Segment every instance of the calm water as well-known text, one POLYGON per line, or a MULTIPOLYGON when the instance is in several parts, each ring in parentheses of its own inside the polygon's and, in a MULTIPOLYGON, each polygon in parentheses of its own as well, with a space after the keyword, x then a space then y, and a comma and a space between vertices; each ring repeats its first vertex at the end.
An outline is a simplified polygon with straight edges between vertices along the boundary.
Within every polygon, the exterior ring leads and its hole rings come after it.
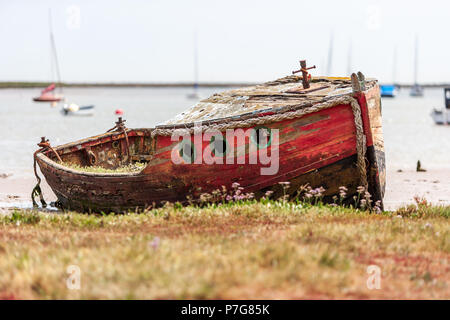
MULTIPOLYGON (((64 95, 72 101, 82 105, 95 104, 96 114, 92 117, 64 117, 59 112, 59 107, 50 108, 49 104, 32 102, 32 97, 40 94, 38 89, 8 89, 0 90, 0 173, 12 173, 16 177, 27 177, 33 175, 32 166, 33 162, 32 155, 41 136, 46 136, 54 146, 104 132, 114 126, 117 116, 113 113, 118 107, 124 110, 123 118, 127 120, 127 127, 151 127, 179 113, 196 102, 186 98, 191 89, 184 88, 67 88, 64 95)), ((401 91, 395 99, 383 99, 383 121, 387 167, 392 168, 414 168, 418 159, 428 168, 450 167, 450 126, 435 126, 429 115, 432 107, 443 107, 443 89, 428 89, 423 98, 410 98, 407 90, 401 91)), ((200 89, 201 96, 206 97, 222 89, 200 89)))

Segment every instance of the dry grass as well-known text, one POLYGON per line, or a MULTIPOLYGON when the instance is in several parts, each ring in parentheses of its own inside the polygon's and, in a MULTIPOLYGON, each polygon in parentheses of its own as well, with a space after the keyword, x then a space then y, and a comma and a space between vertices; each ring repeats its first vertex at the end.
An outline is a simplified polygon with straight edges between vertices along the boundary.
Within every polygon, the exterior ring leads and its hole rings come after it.
POLYGON ((450 299, 449 264, 450 252, 449 225, 450 207, 416 207, 416 215, 412 207, 392 213, 375 214, 337 207, 306 206, 267 201, 263 203, 253 202, 201 208, 172 206, 139 214, 101 216, 72 213, 61 214, 26 211, 15 211, 11 215, 0 217, 0 298, 23 299, 109 298, 193 299, 288 298, 301 299, 344 298, 370 299, 387 298, 450 299), (366 285, 367 278, 366 267, 373 264, 381 268, 381 290, 369 290, 366 285), (69 290, 66 286, 68 265, 78 265, 81 270, 81 290, 69 290))
POLYGON ((76 164, 70 163, 63 163, 61 164, 67 167, 78 171, 96 173, 128 173, 139 172, 143 169, 144 169, 147 164, 139 162, 123 165, 114 169, 102 168, 104 167, 98 166, 81 166, 76 164))

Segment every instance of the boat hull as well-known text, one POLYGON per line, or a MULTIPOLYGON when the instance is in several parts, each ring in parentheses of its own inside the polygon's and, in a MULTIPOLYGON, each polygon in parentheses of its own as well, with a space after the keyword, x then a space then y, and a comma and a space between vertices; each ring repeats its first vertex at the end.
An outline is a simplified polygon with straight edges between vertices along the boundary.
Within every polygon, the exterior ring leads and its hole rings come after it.
MULTIPOLYGON (((151 136, 152 129, 134 129, 127 132, 130 154, 125 153, 125 134, 120 132, 106 134, 56 148, 63 161, 84 165, 89 162, 89 154, 95 155, 95 163, 104 167, 114 167, 131 159, 147 159, 149 164, 139 173, 93 173, 77 171, 56 163, 52 152, 46 151, 37 155, 37 161, 42 172, 63 207, 81 211, 119 212, 160 205, 167 201, 186 203, 206 192, 210 193, 224 186, 228 188, 234 183, 239 183, 245 193, 254 193, 256 198, 263 196, 269 190, 273 190, 275 199, 284 193, 280 182, 291 182, 287 193, 295 196, 301 186, 308 185, 314 188, 321 187, 325 188, 324 201, 331 201, 333 195, 338 194, 341 186, 348 188, 348 201, 352 201, 352 197, 361 183, 361 172, 357 165, 356 129, 351 105, 343 104, 308 114, 298 118, 275 122, 264 125, 272 132, 278 132, 279 143, 270 145, 270 154, 278 154, 277 171, 267 175, 261 174, 261 170, 275 164, 250 163, 252 138, 236 141, 235 148, 222 158, 224 163, 205 164, 200 155, 211 143, 208 138, 191 136, 192 146, 198 153, 193 163, 174 164, 173 154, 178 155, 179 141, 167 136, 151 136)), ((355 95, 360 108, 367 148, 365 155, 368 188, 374 202, 379 200, 382 206, 385 184, 384 150, 381 123, 381 105, 378 85, 368 90, 355 95)), ((251 127, 244 130, 256 129, 251 127)))
POLYGON ((60 96, 39 96, 41 97, 37 97, 33 98, 33 101, 38 102, 58 102, 62 100, 64 98, 60 96))
POLYGON ((430 114, 435 124, 442 125, 450 124, 450 111, 449 111, 446 109, 442 110, 438 110, 434 109, 430 114))
MULTIPOLYGON (((324 187, 324 201, 331 202, 333 196, 339 193, 339 186, 347 187, 347 201, 351 202, 359 187, 367 181, 367 186, 374 202, 379 200, 381 209, 385 185, 385 170, 383 136, 381 124, 381 103, 379 87, 372 82, 368 89, 354 92, 341 102, 330 104, 323 108, 313 108, 307 113, 300 112, 293 117, 277 117, 297 109, 290 109, 277 113, 275 108, 265 109, 256 115, 252 113, 237 117, 241 121, 274 115, 262 125, 250 125, 234 130, 233 134, 240 130, 242 140, 221 130, 216 139, 223 138, 223 153, 210 152, 214 141, 207 131, 176 138, 158 128, 118 130, 54 148, 63 162, 58 164, 53 149, 46 149, 36 154, 36 160, 44 176, 63 207, 81 211, 119 212, 161 205, 167 202, 187 203, 192 199, 198 199, 203 193, 211 193, 223 186, 229 189, 233 183, 239 183, 243 193, 253 193, 256 198, 264 196, 267 191, 274 191, 272 198, 277 198, 287 193, 295 197, 303 185, 308 185, 313 188, 324 187), (82 167, 94 165, 106 169, 113 169, 130 162, 143 161, 148 164, 140 172, 128 173, 108 173, 79 171, 63 164, 75 164, 82 167), (260 144, 253 133, 263 129, 270 134, 270 143, 260 144), (185 159, 185 142, 193 152, 187 162, 179 161, 185 159), (280 182, 290 182, 289 188, 285 191, 280 182), (361 167, 361 157, 364 158, 364 171, 361 167), (360 148, 362 138, 366 148, 360 148), (261 160, 262 154, 266 156, 265 161, 261 160), (355 114, 355 100, 358 110, 355 114)), ((285 102, 283 94, 296 101, 299 93, 288 88, 275 99, 264 97, 268 101, 284 106, 285 102)), ((257 96, 248 103, 258 104, 261 97, 257 96)), ((271 83, 268 90, 274 90, 271 83)), ((232 121, 225 119, 222 123, 232 121)))

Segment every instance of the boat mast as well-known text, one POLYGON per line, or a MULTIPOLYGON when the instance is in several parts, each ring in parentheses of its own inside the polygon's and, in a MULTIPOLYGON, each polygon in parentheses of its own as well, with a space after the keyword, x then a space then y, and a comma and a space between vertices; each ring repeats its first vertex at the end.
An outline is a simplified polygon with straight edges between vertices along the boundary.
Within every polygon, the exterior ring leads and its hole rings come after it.
POLYGON ((396 83, 396 72, 397 56, 397 46, 394 46, 393 61, 392 78, 393 85, 397 84, 396 83))
POLYGON ((331 75, 332 67, 332 63, 333 45, 333 34, 332 32, 330 39, 329 49, 328 56, 327 70, 327 74, 325 75, 329 76, 331 75))
POLYGON ((198 47, 197 32, 195 32, 194 35, 194 90, 197 91, 198 87, 198 47))
POLYGON ((416 33, 415 38, 415 48, 414 65, 414 84, 417 84, 417 80, 418 64, 418 36, 416 33))
POLYGON ((62 92, 61 81, 58 59, 57 55, 55 42, 53 32, 52 24, 52 20, 51 9, 49 9, 49 22, 50 38, 51 52, 51 56, 54 60, 58 87, 59 91, 62 92))
POLYGON ((352 73, 352 40, 350 39, 348 55, 348 57, 347 64, 348 62, 347 69, 347 74, 349 77, 352 73))

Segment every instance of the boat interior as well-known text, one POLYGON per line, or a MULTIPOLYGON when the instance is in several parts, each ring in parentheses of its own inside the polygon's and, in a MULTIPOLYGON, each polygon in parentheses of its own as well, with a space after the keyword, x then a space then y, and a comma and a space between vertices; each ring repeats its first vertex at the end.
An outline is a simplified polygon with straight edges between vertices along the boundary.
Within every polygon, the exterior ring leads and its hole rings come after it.
POLYGON ((155 149, 154 140, 151 136, 152 129, 127 129, 126 137, 123 132, 110 132, 86 139, 59 146, 57 148, 45 150, 45 155, 55 162, 60 162, 53 149, 57 152, 62 161, 61 165, 69 167, 84 168, 95 167, 100 169, 115 170, 125 166, 136 163, 145 164, 151 159, 155 149))

